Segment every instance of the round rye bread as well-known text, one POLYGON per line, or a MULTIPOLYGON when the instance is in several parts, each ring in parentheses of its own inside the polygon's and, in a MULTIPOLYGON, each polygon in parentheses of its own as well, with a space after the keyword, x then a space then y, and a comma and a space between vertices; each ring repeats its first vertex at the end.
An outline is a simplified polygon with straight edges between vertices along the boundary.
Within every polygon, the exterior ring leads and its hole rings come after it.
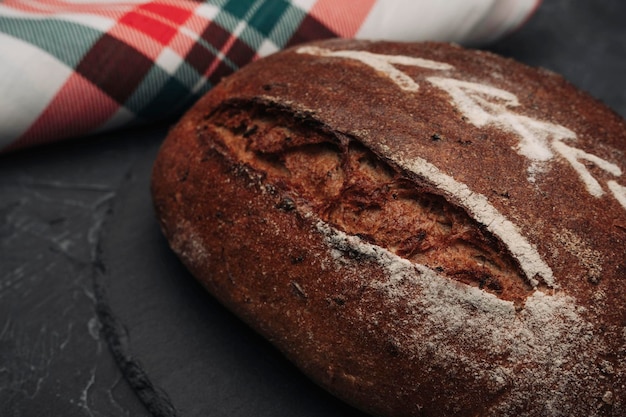
POLYGON ((295 47, 256 62, 222 81, 186 114, 165 140, 153 170, 152 191, 157 215, 170 245, 190 271, 215 297, 276 346, 315 382, 356 407, 377 416, 626 416, 626 123, 621 117, 556 74, 484 52, 438 43, 400 43, 335 40, 295 47))

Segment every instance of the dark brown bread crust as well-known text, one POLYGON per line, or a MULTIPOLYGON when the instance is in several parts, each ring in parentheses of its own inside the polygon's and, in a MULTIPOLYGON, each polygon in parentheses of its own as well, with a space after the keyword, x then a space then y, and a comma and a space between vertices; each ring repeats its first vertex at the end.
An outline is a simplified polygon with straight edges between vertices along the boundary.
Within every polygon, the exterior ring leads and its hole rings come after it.
POLYGON ((556 75, 489 54, 448 45, 330 41, 289 50, 253 64, 227 79, 197 103, 169 135, 155 164, 152 187, 157 215, 174 251, 212 294, 277 346, 309 376, 336 395, 373 414, 387 416, 617 416, 626 415, 626 250, 626 125, 621 118, 556 75))

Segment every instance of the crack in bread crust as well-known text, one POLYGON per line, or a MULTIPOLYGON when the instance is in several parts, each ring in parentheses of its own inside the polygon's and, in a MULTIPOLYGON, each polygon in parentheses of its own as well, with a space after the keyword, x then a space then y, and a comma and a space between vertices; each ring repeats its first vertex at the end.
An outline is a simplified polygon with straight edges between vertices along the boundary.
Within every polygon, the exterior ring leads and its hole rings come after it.
POLYGON ((232 100, 223 104, 206 118, 207 127, 213 129, 231 157, 264 176, 266 181, 285 193, 294 207, 301 206, 313 212, 323 221, 342 231, 384 248, 416 264, 424 265, 450 278, 482 289, 520 306, 533 291, 520 268, 503 243, 467 214, 465 210, 451 203, 425 184, 418 184, 368 149, 355 139, 329 130, 322 124, 305 116, 299 116, 276 106, 232 100))

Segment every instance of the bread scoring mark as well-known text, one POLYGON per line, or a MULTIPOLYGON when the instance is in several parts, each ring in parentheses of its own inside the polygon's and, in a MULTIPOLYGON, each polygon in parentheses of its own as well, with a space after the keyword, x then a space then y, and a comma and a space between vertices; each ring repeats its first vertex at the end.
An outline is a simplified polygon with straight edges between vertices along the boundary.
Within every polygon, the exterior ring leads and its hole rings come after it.
MULTIPOLYGON (((480 127, 490 123, 495 123, 517 128, 524 140, 519 146, 519 151, 524 155, 534 160, 547 160, 552 157, 552 153, 545 143, 549 134, 555 134, 561 137, 575 137, 574 133, 564 127, 538 121, 501 110, 507 105, 519 105, 517 97, 512 93, 493 87, 448 78, 428 77, 428 81, 448 92, 462 112, 475 124, 480 127), (486 101, 481 95, 489 96, 505 103, 486 101), (539 135, 532 132, 543 133, 539 135)), ((505 243, 519 263, 531 285, 536 288, 539 283, 538 278, 550 287, 555 287, 554 275, 551 269, 542 259, 536 250, 520 233, 517 227, 496 210, 483 195, 473 192, 465 185, 446 175, 433 165, 422 159, 418 158, 409 164, 403 163, 404 167, 428 180, 438 188, 453 196, 467 208, 472 216, 505 243)), ((417 83, 413 86, 407 80, 414 82, 409 76, 396 68, 391 64, 400 64, 438 70, 450 70, 455 68, 451 65, 439 62, 404 56, 374 54, 366 51, 339 50, 335 51, 316 47, 301 47, 296 52, 320 56, 355 59, 387 75, 402 89, 412 92, 418 91, 417 83)))
MULTIPOLYGON (((263 178, 263 182, 283 191, 288 198, 290 211, 310 212, 337 228, 388 250, 409 261, 436 269, 451 279, 476 287, 521 305, 533 289, 532 276, 527 277, 519 262, 501 239, 475 220, 465 209, 434 193, 430 183, 425 187, 423 177, 418 183, 398 167, 392 167, 354 139, 333 132, 315 120, 303 118, 275 105, 235 101, 225 104, 207 119, 208 125, 237 161, 250 167, 263 178)), ((276 206, 285 211, 282 196, 276 206)))
POLYGON ((516 226, 502 215, 496 208, 491 205, 486 197, 481 194, 474 192, 466 185, 457 181, 452 177, 442 172, 434 165, 421 158, 416 158, 408 162, 400 160, 395 161, 402 167, 431 182, 434 186, 457 199, 470 213, 473 218, 486 226, 488 230, 500 239, 507 247, 518 262, 532 286, 536 288, 539 283, 537 278, 550 287, 556 287, 555 279, 552 270, 543 260, 533 245, 521 234, 516 226))
POLYGON ((331 57, 351 59, 358 61, 384 74, 388 77, 402 89, 411 92, 416 92, 420 89, 418 83, 405 73, 397 69, 394 65, 398 65, 418 67, 435 70, 450 70, 455 68, 449 64, 421 58, 398 55, 387 55, 372 53, 367 51, 349 50, 334 50, 312 46, 305 46, 297 49, 296 53, 325 57, 331 57))

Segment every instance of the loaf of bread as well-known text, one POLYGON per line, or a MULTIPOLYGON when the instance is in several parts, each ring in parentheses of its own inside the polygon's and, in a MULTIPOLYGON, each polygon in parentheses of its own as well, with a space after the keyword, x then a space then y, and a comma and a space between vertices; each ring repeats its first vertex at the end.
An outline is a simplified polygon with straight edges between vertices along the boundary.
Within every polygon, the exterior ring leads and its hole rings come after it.
POLYGON ((335 40, 298 46, 254 63, 226 79, 198 102, 169 134, 154 165, 152 189, 156 213, 173 250, 210 293, 270 341, 316 383, 360 409, 377 416, 625 416, 626 410, 626 124, 622 118, 557 75, 485 52, 432 42, 413 44, 335 40))

